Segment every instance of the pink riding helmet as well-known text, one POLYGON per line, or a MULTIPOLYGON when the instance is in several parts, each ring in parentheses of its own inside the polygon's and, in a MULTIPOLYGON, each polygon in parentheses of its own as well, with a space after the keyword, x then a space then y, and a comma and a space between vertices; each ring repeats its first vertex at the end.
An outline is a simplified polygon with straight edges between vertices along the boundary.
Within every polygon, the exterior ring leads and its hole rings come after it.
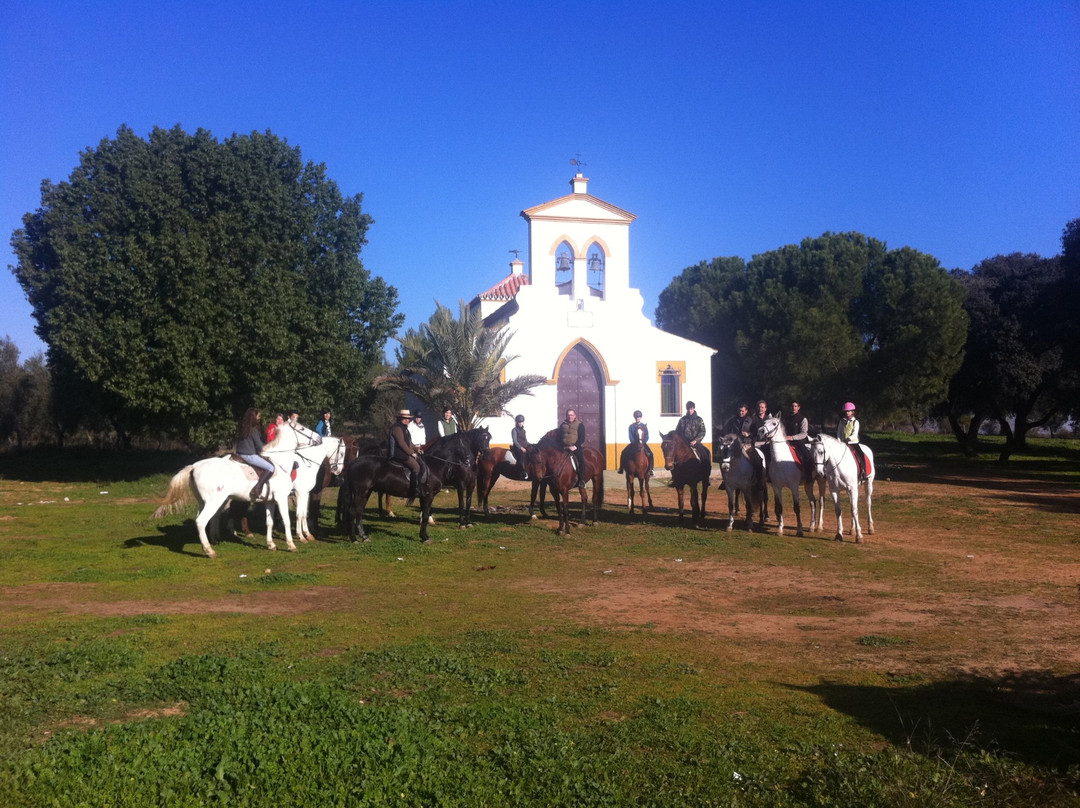
POLYGON ((856 409, 855 405, 851 402, 845 402, 843 406, 843 411, 853 411, 856 409))

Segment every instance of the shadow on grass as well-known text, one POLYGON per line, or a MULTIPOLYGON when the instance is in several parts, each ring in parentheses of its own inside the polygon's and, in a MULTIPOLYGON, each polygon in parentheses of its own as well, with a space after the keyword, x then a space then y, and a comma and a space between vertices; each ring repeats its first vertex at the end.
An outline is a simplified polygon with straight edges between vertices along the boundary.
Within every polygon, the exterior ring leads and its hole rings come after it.
POLYGON ((1070 774, 1075 788, 1080 782, 1075 768, 1080 762, 1080 675, 1056 676, 1044 671, 1017 671, 998 676, 962 675, 948 681, 899 687, 881 687, 826 683, 809 687, 789 686, 793 689, 814 694, 832 709, 845 713, 894 744, 930 757, 957 751, 961 747, 984 749, 1032 765, 1070 774))
POLYGON ((182 525, 171 525, 158 528, 159 534, 129 538, 123 542, 123 546, 129 549, 147 546, 163 548, 171 552, 189 556, 204 557, 194 520, 188 520, 182 525))
POLYGON ((204 456, 182 451, 146 450, 119 451, 79 447, 62 450, 51 447, 0 453, 0 477, 29 482, 83 483, 88 482, 133 482, 152 475, 176 472, 204 456))

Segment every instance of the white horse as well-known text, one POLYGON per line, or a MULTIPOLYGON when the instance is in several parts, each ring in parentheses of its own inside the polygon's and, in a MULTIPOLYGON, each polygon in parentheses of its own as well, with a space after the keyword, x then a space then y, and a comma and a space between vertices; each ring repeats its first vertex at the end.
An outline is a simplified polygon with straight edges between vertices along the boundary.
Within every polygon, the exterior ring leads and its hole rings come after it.
MULTIPOLYGON (((218 557, 206 534, 206 526, 230 499, 250 501, 251 489, 257 479, 256 471, 245 463, 232 460, 228 455, 201 460, 182 469, 171 479, 163 502, 153 515, 155 519, 174 512, 196 498, 201 508, 195 519, 201 545, 209 558, 218 557)), ((302 495, 298 493, 298 534, 306 524, 307 496, 314 484, 318 466, 329 453, 337 453, 341 444, 298 446, 298 435, 284 428, 277 433, 282 437, 271 445, 268 456, 275 468, 269 482, 266 505, 267 546, 270 551, 277 549, 272 537, 273 523, 273 509, 275 504, 281 517, 289 552, 296 551, 291 531, 288 507, 288 498, 293 489, 305 486, 302 495), (295 485, 291 474, 295 467, 298 481, 295 485), (316 462, 314 458, 320 453, 324 455, 316 462), (299 518, 302 506, 304 521, 299 518)))
POLYGON ((817 513, 821 509, 813 494, 814 481, 813 472, 796 459, 794 445, 789 443, 782 423, 777 414, 766 419, 763 426, 759 428, 757 439, 771 442, 772 460, 768 467, 768 474, 771 481, 774 495, 774 505, 778 523, 777 534, 783 535, 784 526, 782 504, 782 491, 786 488, 791 491, 793 506, 797 521, 797 536, 802 537, 804 533, 800 505, 800 486, 805 486, 807 497, 811 506, 811 515, 810 528, 814 528, 817 513))
POLYGON ((720 468, 728 498, 729 522, 726 530, 731 531, 734 526, 739 492, 743 497, 743 503, 746 513, 746 530, 753 532, 755 512, 760 512, 759 523, 763 528, 765 518, 764 509, 764 459, 759 450, 745 446, 738 435, 730 434, 722 438, 720 445, 720 468))
POLYGON ((316 541, 308 526, 310 495, 318 481, 323 462, 329 462, 331 472, 336 475, 341 473, 344 464, 345 446, 341 438, 323 437, 303 426, 286 424, 279 428, 275 440, 264 447, 264 454, 280 468, 289 467, 290 475, 295 467, 295 477, 292 488, 296 502, 296 536, 301 542, 316 541))
MULTIPOLYGON (((852 516, 852 530, 856 542, 860 544, 863 535, 859 519, 858 507, 859 493, 859 472, 857 462, 848 445, 829 435, 821 434, 812 441, 811 449, 816 469, 828 482, 837 518, 837 529, 835 540, 843 541, 843 529, 842 508, 839 497, 840 490, 846 491, 850 500, 852 516)), ((873 482, 876 470, 872 452, 867 446, 859 444, 870 469, 865 479, 867 507, 868 534, 875 534, 872 513, 873 482)))

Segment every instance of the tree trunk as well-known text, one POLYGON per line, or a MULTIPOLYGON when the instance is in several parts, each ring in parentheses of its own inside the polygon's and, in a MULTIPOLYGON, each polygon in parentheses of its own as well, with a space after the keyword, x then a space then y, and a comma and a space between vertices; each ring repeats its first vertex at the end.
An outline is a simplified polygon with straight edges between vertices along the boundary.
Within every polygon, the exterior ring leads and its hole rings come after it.
POLYGON ((1007 462, 1017 446, 1017 433, 1009 423, 1006 417, 999 415, 998 420, 1002 434, 1005 436, 1005 443, 998 458, 998 463, 1003 463, 1007 462))

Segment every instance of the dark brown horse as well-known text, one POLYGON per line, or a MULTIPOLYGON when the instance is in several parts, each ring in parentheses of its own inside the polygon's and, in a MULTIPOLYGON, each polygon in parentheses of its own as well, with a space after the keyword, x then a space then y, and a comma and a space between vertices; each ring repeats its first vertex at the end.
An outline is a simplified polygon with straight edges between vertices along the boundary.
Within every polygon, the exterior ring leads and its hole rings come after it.
POLYGON ((665 468, 671 472, 672 484, 677 490, 679 512, 678 521, 682 524, 684 512, 684 487, 689 486, 692 512, 692 523, 695 528, 704 528, 707 494, 712 466, 711 455, 707 448, 699 444, 696 451, 682 436, 673 431, 667 434, 661 434, 665 468))
MULTIPOLYGON (((563 449, 546 446, 542 439, 541 443, 530 446, 526 456, 526 467, 534 482, 534 492, 541 483, 547 483, 555 500, 559 516, 558 533, 569 536, 569 493, 577 481, 577 472, 571 461, 571 455, 563 449)), ((583 450, 586 462, 585 479, 593 483, 593 524, 598 523, 599 509, 603 505, 604 489, 603 471, 605 461, 598 450, 586 446, 583 450)), ((582 504, 582 522, 587 522, 588 497, 586 487, 579 488, 582 504)))
MULTIPOLYGON (((425 543, 429 543, 428 530, 432 501, 445 482, 456 480, 464 486, 470 477, 475 481, 476 441, 483 441, 487 430, 472 430, 483 434, 459 433, 440 439, 423 455, 419 498, 421 507, 420 538, 425 543)), ((348 517, 348 531, 352 541, 368 538, 363 527, 363 513, 371 493, 375 491, 407 498, 410 489, 408 469, 401 464, 379 456, 360 454, 346 469, 343 489, 348 517)))
POLYGON ((642 513, 647 514, 646 497, 648 502, 648 508, 653 507, 650 488, 650 466, 649 457, 645 450, 644 435, 644 429, 639 428, 634 430, 637 436, 636 440, 624 449, 621 455, 621 466, 626 475, 627 496, 630 515, 634 513, 635 504, 634 497, 634 481, 637 479, 642 513))

